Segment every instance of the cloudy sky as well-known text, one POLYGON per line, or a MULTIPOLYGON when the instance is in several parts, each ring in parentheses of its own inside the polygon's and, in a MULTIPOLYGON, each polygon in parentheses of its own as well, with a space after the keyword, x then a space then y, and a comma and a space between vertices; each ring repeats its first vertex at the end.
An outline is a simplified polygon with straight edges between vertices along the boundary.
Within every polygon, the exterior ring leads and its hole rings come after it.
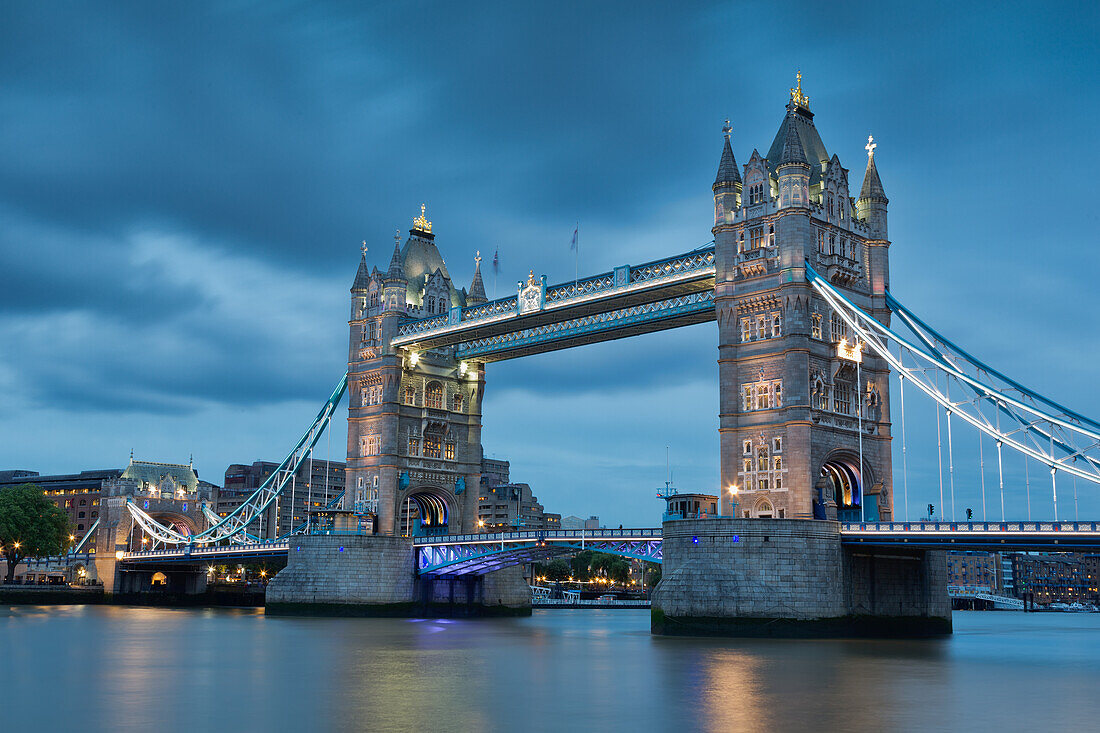
MULTIPOLYGON (((503 296, 530 268, 556 282, 572 277, 571 232, 580 221, 582 274, 690 249, 710 240, 711 189, 728 115, 739 162, 771 143, 798 68, 825 145, 861 181, 868 132, 880 143, 876 158, 890 202, 892 289, 900 299, 985 360, 1087 415, 1100 416, 1097 200, 1098 5, 1080 2, 1053 14, 1035 3, 678 3, 657 11, 638 3, 481 3, 476 13, 458 3, 267 3, 7 3, 0 7, 0 467, 60 472, 125 465, 131 448, 140 458, 185 462, 192 453, 202 476, 219 484, 227 464, 283 457, 346 367, 348 293, 364 238, 374 264, 387 264, 394 228, 407 228, 424 201, 453 277, 468 285, 475 251, 500 251, 502 273, 487 289, 503 296)), ((717 481, 716 331, 708 325, 490 366, 485 411, 485 454, 512 460, 514 479, 530 482, 547 509, 640 526, 659 521, 653 490, 664 482, 666 445, 681 489, 712 489, 717 481)), ((914 508, 937 492, 933 421, 910 426, 910 496, 914 508)), ((959 506, 978 502, 976 458, 956 455, 959 506)), ((1080 512, 1100 516, 1100 489, 1080 486, 1080 512)), ((1051 514, 1048 480, 1032 494, 1035 515, 1051 514)), ((1010 511, 1024 508, 1022 485, 1008 499, 1010 511)), ((330 454, 342 458, 344 435, 335 434, 330 454)))

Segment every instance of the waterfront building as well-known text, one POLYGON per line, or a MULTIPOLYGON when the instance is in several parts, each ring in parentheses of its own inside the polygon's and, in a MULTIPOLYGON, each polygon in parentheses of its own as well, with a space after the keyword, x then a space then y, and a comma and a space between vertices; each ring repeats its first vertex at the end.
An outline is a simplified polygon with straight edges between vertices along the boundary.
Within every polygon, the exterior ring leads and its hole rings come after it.
MULTIPOLYGON (((308 511, 323 509, 345 490, 345 463, 341 461, 316 460, 304 462, 295 476, 293 489, 286 492, 276 500, 248 532, 265 539, 282 536, 306 521, 308 511)), ((251 464, 232 464, 225 470, 224 483, 214 511, 223 518, 239 507, 278 469, 279 464, 268 461, 256 461, 251 464)))
POLYGON ((1036 603, 1041 605, 1056 602, 1099 603, 1100 599, 1100 555, 1075 553, 1055 554, 1033 553, 1020 553, 1012 555, 1015 595, 1021 598, 1030 596, 1036 603))

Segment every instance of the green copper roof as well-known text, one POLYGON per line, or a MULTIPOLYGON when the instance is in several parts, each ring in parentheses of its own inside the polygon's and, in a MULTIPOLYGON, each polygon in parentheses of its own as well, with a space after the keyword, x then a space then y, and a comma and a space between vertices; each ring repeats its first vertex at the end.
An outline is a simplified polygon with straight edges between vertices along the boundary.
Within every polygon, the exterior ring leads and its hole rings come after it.
POLYGON ((175 483, 191 491, 196 491, 198 484, 198 478, 193 468, 188 465, 131 460, 130 464, 122 473, 120 478, 136 480, 140 483, 159 484, 162 478, 170 475, 175 483))

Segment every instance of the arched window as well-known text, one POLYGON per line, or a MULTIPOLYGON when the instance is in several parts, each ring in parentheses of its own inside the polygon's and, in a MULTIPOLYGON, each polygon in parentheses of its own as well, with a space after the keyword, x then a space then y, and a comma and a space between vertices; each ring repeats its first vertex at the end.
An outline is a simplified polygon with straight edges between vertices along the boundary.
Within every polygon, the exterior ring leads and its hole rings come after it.
POLYGON ((757 504, 756 511, 756 516, 759 518, 772 518, 774 510, 770 502, 764 500, 757 504))
POLYGON ((443 409, 443 388, 441 384, 437 382, 432 382, 427 386, 426 395, 426 405, 428 408, 443 409))
POLYGON ((768 239, 767 243, 769 247, 775 245, 775 240, 774 225, 769 225, 768 230, 768 239))
POLYGON ((435 300, 432 296, 427 299, 427 312, 432 315, 435 311, 435 300))
POLYGON ((404 401, 406 405, 415 405, 415 397, 416 393, 414 388, 411 386, 406 386, 404 393, 404 401))

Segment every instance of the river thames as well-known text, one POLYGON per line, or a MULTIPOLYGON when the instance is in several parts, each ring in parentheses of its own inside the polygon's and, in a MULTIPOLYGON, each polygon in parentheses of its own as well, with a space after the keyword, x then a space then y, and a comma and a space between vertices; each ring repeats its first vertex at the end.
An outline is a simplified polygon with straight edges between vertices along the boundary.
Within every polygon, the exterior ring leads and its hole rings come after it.
POLYGON ((617 730, 1093 730, 1100 719, 1100 614, 955 612, 953 637, 930 641, 792 641, 668 638, 650 636, 648 610, 537 610, 531 618, 496 620, 339 619, 268 617, 258 610, 186 610, 99 606, 7 607, 0 609, 0 719, 5 730, 158 731, 295 731, 414 730, 418 731, 617 730))

